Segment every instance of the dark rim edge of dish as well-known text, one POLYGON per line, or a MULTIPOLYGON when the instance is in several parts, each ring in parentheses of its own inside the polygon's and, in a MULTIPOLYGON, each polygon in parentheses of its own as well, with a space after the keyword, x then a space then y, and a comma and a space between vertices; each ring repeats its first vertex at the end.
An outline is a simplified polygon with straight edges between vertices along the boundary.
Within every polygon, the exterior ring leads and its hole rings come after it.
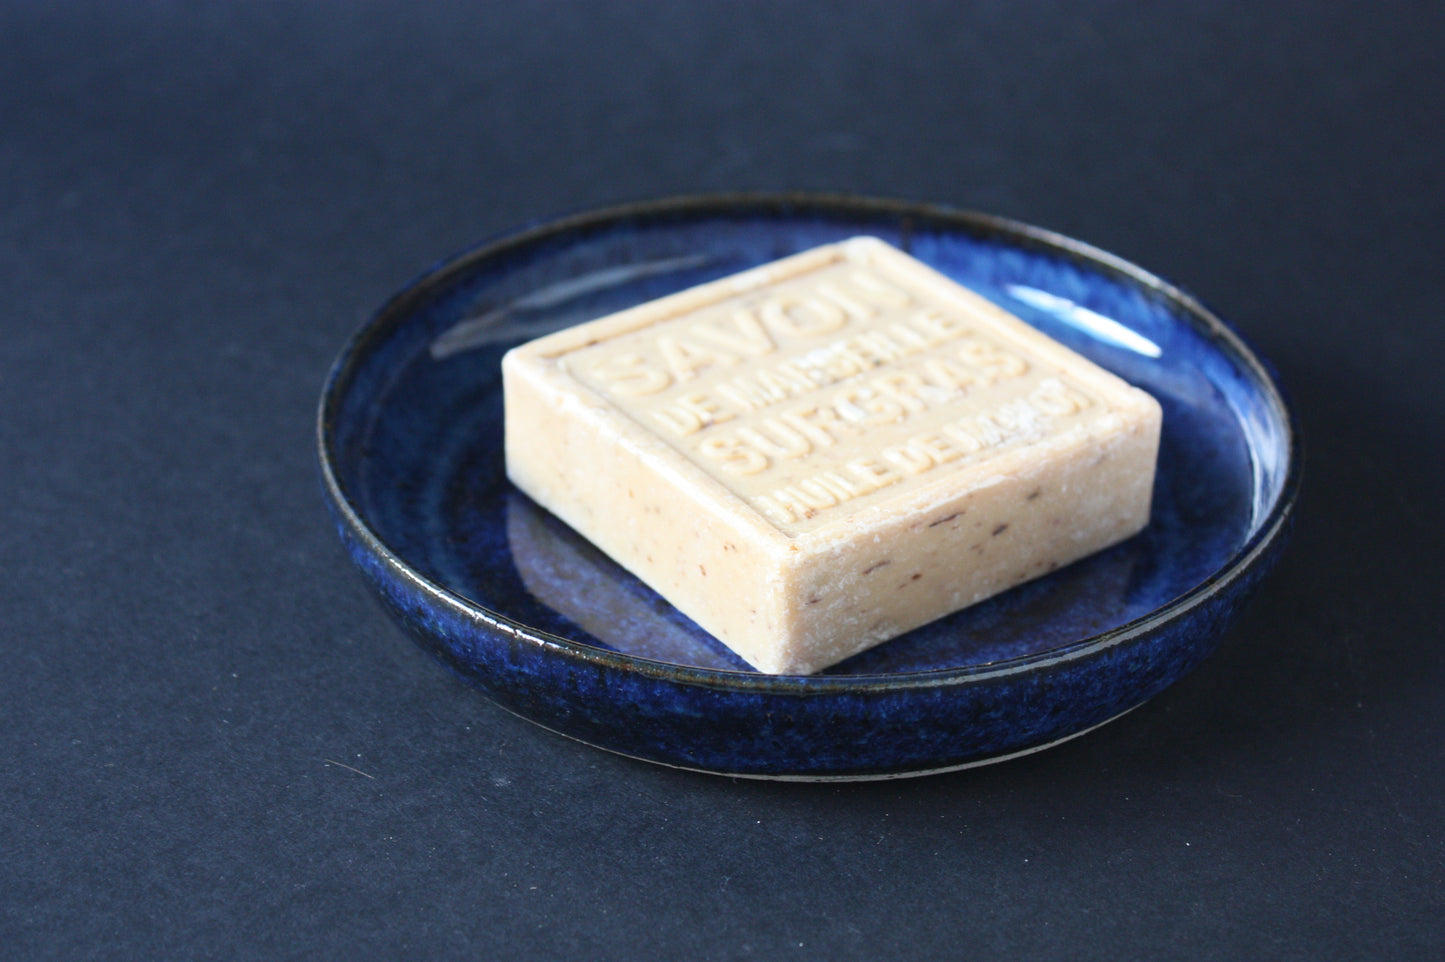
POLYGON ((1299 493, 1302 463, 1298 425, 1273 373, 1237 332, 1192 295, 1127 260, 1068 236, 999 216, 920 202, 824 193, 790 192, 688 195, 622 204, 540 220, 496 235, 431 265, 390 298, 348 339, 327 374, 318 408, 316 441, 324 489, 351 534, 395 576, 488 629, 590 663, 681 684, 762 693, 823 694, 831 690, 864 691, 927 688, 983 682, 1089 657, 1136 638, 1212 599, 1253 567, 1284 531, 1299 493), (336 403, 367 343, 404 320, 412 303, 475 263, 550 237, 630 219, 654 218, 672 213, 736 212, 744 208, 777 213, 792 208, 822 214, 888 214, 903 220, 918 218, 1056 253, 1131 283, 1181 307, 1203 335, 1227 348, 1268 392, 1271 407, 1286 431, 1287 471, 1273 505, 1247 541, 1216 571, 1172 600, 1125 624, 1051 649, 996 662, 911 672, 840 675, 775 675, 683 665, 600 648, 537 629, 482 606, 423 577, 387 546, 362 518, 336 476, 329 444, 336 403))

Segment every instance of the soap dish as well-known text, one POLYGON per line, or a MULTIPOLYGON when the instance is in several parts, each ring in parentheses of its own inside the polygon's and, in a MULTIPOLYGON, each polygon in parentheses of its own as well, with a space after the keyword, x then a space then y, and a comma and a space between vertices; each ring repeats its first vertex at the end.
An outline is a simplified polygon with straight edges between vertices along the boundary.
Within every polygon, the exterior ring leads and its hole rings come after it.
POLYGON ((581 214, 508 233, 445 262, 394 296, 347 344, 328 377, 318 415, 318 442, 325 494, 343 541, 367 582, 416 641, 506 709, 549 729, 640 760, 735 776, 812 780, 898 777, 968 767, 1048 747, 1113 719, 1160 692, 1205 659, 1282 547, 1300 482, 1297 429, 1270 372, 1231 329, 1194 299, 1132 264, 1060 235, 999 218, 906 202, 810 195, 748 195, 669 199, 581 214), (1143 534, 808 676, 758 674, 636 579, 510 486, 504 474, 500 358, 507 349, 535 337, 814 247, 866 233, 891 243, 1155 397, 1165 411, 1151 521, 1143 534))

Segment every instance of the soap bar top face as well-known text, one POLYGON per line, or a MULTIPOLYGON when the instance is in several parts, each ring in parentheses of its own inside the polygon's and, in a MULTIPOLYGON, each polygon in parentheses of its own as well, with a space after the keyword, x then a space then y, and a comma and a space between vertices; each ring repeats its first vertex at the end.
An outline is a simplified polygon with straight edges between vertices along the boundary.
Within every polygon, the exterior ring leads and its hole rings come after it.
POLYGON ((1118 382, 994 305, 872 237, 818 249, 560 334, 539 349, 575 379, 659 438, 790 536, 804 534, 889 497, 895 484, 926 484, 938 467, 981 462, 1078 422, 1107 415, 1118 382))
POLYGON ((1044 336, 1008 312, 877 239, 856 238, 806 252, 541 338, 509 352, 503 362, 508 475, 524 492, 577 530, 755 667, 768 672, 808 673, 1128 537, 1148 523, 1161 410, 1152 398, 1044 336))

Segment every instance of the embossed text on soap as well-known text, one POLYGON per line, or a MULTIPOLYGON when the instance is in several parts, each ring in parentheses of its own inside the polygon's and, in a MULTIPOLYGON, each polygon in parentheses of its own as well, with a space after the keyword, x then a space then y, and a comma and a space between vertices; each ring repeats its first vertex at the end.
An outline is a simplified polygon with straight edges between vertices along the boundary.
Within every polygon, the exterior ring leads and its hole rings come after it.
POLYGON ((980 298, 950 297, 878 265, 840 256, 798 274, 659 318, 652 323, 566 354, 560 361, 569 374, 633 418, 790 534, 823 523, 842 506, 882 496, 889 488, 947 465, 969 463, 1067 427, 1071 420, 1101 413, 1100 397, 1056 366, 1044 363, 995 320, 1000 311, 980 298))

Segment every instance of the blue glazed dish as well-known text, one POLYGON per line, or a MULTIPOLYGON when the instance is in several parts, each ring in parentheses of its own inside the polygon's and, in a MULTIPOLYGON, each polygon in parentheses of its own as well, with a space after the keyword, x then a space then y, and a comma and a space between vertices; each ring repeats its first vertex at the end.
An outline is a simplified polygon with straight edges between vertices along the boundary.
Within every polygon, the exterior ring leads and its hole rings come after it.
POLYGON ((1203 660, 1283 545, 1301 478, 1296 425, 1269 371, 1230 328, 1190 297, 1139 268, 1076 241, 998 218, 902 202, 806 195, 746 195, 663 200, 579 215, 503 235, 439 266, 394 297, 347 345, 330 374, 319 409, 318 440, 325 494, 347 549, 386 607, 421 644, 504 707, 549 729, 637 759, 728 775, 812 780, 897 777, 967 767, 1043 748, 1108 722, 1163 690, 1203 660), (805 249, 860 234, 878 235, 1159 398, 1165 419, 1151 524, 1136 538, 807 677, 758 674, 648 589, 510 486, 504 472, 499 361, 505 350, 534 337, 805 249))

